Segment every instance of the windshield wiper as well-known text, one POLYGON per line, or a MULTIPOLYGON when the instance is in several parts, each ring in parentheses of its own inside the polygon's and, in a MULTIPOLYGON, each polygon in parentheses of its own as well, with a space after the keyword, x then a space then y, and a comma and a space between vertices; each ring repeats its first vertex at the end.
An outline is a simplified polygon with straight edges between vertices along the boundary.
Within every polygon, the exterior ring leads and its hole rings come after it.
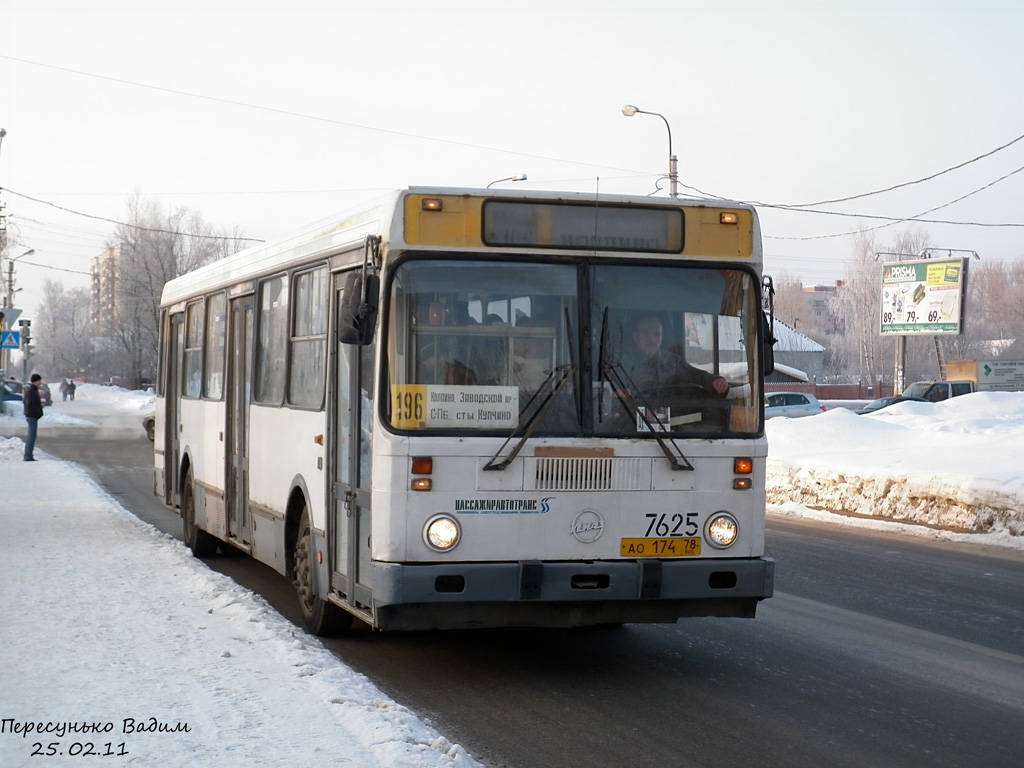
MULTIPOLYGON (((527 412, 532 404, 540 398, 539 404, 524 424, 517 426, 508 437, 496 453, 483 468, 486 471, 501 471, 508 467, 514 460, 552 403, 556 400, 558 395, 573 377, 578 369, 572 335, 571 320, 568 309, 565 310, 567 341, 567 347, 571 362, 554 368, 547 376, 527 403, 522 412, 527 412), (521 428, 522 436, 505 459, 498 460, 508 444, 513 440, 521 428)), ((579 421, 580 407, 578 400, 574 398, 577 414, 577 422, 579 421)))
POLYGON ((512 463, 530 436, 543 415, 554 401, 559 393, 572 378, 578 368, 575 362, 557 367, 549 373, 536 392, 527 403, 524 411, 525 413, 538 398, 542 398, 538 406, 524 424, 514 429, 496 453, 483 468, 486 471, 498 471, 503 470, 512 463), (522 435, 506 459, 498 460, 508 444, 515 438, 521 428, 522 435))
POLYGON ((612 392, 626 410, 628 416, 632 418, 634 414, 638 414, 657 441, 673 470, 695 470, 673 438, 665 438, 660 433, 666 426, 656 414, 655 410, 650 404, 619 361, 612 361, 607 354, 607 335, 608 307, 604 308, 602 323, 599 354, 599 375, 600 389, 598 397, 598 420, 603 423, 604 384, 608 383, 612 387, 612 392), (649 414, 654 414, 654 419, 649 418, 649 414), (635 398, 633 392, 638 392, 635 398))

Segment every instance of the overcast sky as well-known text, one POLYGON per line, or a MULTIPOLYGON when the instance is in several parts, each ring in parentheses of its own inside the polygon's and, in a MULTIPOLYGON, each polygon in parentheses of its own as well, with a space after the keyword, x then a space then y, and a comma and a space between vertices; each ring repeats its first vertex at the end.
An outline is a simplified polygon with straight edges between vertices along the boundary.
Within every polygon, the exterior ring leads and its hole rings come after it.
POLYGON ((389 189, 415 184, 480 185, 518 173, 529 174, 521 187, 649 194, 668 167, 668 135, 659 117, 621 115, 623 103, 663 114, 669 122, 683 191, 778 205, 797 205, 853 196, 923 179, 1006 146, 990 155, 930 181, 851 201, 819 206, 830 215, 761 208, 767 270, 819 284, 841 278, 858 230, 890 224, 874 233, 880 246, 911 225, 866 218, 919 216, 958 224, 916 224, 937 247, 976 250, 986 262, 1024 259, 1024 67, 1024 5, 1017 0, 857 0, 733 0, 585 0, 437 0, 433 2, 322 0, 92 0, 0 0, 0 126, 8 130, 0 151, 0 176, 15 256, 30 247, 37 251, 17 262, 18 306, 34 310, 46 278, 87 286, 89 260, 104 249, 114 225, 101 219, 124 219, 127 200, 136 189, 171 207, 194 208, 215 226, 265 240, 389 189))

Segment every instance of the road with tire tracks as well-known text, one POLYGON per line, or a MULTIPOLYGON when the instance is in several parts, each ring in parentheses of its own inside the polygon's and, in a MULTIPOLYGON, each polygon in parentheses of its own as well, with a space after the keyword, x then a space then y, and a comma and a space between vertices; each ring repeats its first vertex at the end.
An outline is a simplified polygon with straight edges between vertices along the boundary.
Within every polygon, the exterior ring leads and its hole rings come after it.
MULTIPOLYGON (((384 634, 362 630, 324 643, 340 658, 488 766, 496 768, 600 768, 785 766, 789 768, 938 768, 1008 768, 1024 765, 1024 554, 790 520, 769 519, 768 551, 778 562, 775 598, 762 603, 756 620, 697 619, 670 625, 630 625, 614 629, 558 631, 502 630, 384 634)), ((84 429, 61 429, 46 434, 39 446, 50 454, 80 463, 126 508, 158 528, 181 538, 181 520, 152 495, 151 445, 141 433, 107 440, 84 429)), ((284 615, 296 622, 298 610, 291 583, 249 558, 217 556, 206 562, 267 598, 284 615)))

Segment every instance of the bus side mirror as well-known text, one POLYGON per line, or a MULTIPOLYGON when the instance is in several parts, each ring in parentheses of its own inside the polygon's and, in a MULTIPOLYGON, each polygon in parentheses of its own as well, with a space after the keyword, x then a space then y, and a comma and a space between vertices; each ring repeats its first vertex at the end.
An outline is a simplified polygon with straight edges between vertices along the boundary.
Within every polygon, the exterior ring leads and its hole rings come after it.
POLYGON ((369 345, 373 341, 375 324, 379 298, 379 276, 367 274, 364 281, 363 275, 357 272, 351 272, 346 277, 341 304, 339 308, 338 337, 340 342, 347 344, 369 345))
POLYGON ((775 367, 774 360, 774 350, 773 348, 777 341, 773 334, 773 325, 770 321, 766 313, 762 313, 762 336, 763 340, 762 361, 763 375, 766 376, 772 373, 775 367))

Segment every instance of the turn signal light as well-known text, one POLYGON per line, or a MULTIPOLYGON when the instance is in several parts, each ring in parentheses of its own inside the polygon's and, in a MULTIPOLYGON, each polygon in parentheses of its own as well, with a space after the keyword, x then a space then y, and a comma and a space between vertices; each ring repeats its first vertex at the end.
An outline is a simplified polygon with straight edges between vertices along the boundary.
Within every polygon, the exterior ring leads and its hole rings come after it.
POLYGON ((734 459, 734 474, 752 474, 753 470, 753 459, 746 457, 738 457, 734 459))
POLYGON ((432 474, 432 457, 413 457, 411 470, 413 474, 432 474))

